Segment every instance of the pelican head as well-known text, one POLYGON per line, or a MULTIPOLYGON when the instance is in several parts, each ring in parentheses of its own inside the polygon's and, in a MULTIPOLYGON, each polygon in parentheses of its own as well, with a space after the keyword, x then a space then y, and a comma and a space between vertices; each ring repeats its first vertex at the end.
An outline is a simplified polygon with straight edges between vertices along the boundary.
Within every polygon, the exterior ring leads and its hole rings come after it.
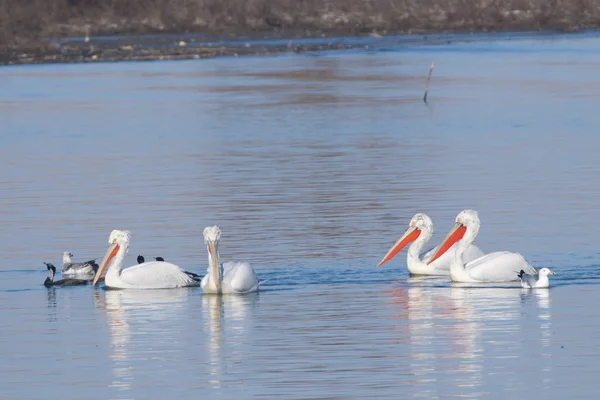
POLYGON ((377 265, 377 268, 390 260, 409 243, 414 241, 419 238, 424 241, 430 240, 433 230, 433 223, 430 217, 423 213, 418 213, 413 216, 408 227, 402 236, 392 247, 384 257, 377 265))
POLYGON ((477 211, 471 209, 467 209, 460 212, 457 216, 455 222, 463 225, 471 231, 478 233, 480 226, 480 221, 479 216, 477 211))
POLYGON ((64 252, 63 255, 63 264, 70 263, 71 263, 71 257, 73 257, 73 254, 69 252, 64 252))
POLYGON ((539 270, 539 276, 542 277, 547 277, 549 275, 554 275, 555 273, 547 268, 543 268, 539 270))
POLYGON ((215 225, 216 226, 206 227, 203 232, 205 243, 211 242, 215 242, 215 243, 219 241, 221 235, 221 231, 219 227, 215 225))
POLYGON ((218 246, 221 234, 221 231, 219 227, 215 225, 215 226, 206 227, 203 232, 204 240, 207 247, 209 262, 209 275, 210 279, 214 282, 217 289, 222 281, 222 269, 220 265, 219 258, 219 253, 218 246))
POLYGON ((99 269, 94 276, 92 284, 95 285, 103 274, 110 262, 119 252, 122 247, 124 252, 127 252, 129 245, 131 235, 130 231, 122 230, 113 230, 109 236, 108 244, 109 244, 107 251, 100 265, 99 269))
POLYGON ((458 241, 460 240, 467 234, 469 245, 479 232, 480 224, 480 220, 477 211, 469 209, 465 209, 458 214, 455 220, 455 224, 441 243, 433 257, 429 260, 428 264, 430 264, 442 255, 458 241))

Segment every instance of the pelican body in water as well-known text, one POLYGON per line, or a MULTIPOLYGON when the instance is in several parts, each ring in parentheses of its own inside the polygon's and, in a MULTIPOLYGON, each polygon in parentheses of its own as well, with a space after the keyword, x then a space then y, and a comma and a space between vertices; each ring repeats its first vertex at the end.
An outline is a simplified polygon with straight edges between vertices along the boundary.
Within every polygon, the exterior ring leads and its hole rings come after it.
POLYGON ((49 287, 47 288, 58 286, 60 287, 65 286, 72 286, 87 285, 88 281, 83 279, 74 279, 70 278, 54 281, 56 270, 55 266, 53 264, 44 262, 47 268, 48 272, 48 276, 44 282, 44 286, 49 287))
MULTIPOLYGON (((428 262, 431 258, 438 248, 434 248, 422 254, 420 254, 424 246, 431 238, 433 231, 433 223, 429 216, 423 213, 417 213, 411 220, 407 229, 400 239, 395 243, 384 257, 377 265, 377 268, 390 260, 405 247, 408 243, 412 242, 407 251, 407 267, 410 274, 417 275, 449 275, 453 252, 449 251, 429 265, 428 262)), ((482 257, 485 253, 472 243, 465 253, 465 258, 467 262, 477 258, 482 257)))
POLYGON ((469 245, 473 242, 479 231, 480 221, 477 211, 467 209, 460 212, 456 218, 456 223, 439 246, 428 264, 432 263, 446 252, 456 243, 454 250, 450 273, 451 280, 455 282, 467 282, 471 283, 482 282, 506 282, 515 281, 519 279, 515 271, 523 270, 525 274, 537 275, 537 270, 527 262, 521 254, 504 251, 490 253, 466 263, 464 258, 465 252, 469 245))
POLYGON ((63 275, 91 275, 96 273, 99 267, 97 263, 95 262, 98 258, 91 260, 85 262, 77 263, 72 262, 71 257, 73 257, 73 254, 69 252, 63 252, 63 267, 62 271, 61 271, 63 275))
POLYGON ((106 253, 100 265, 100 269, 93 279, 93 285, 96 285, 102 275, 110 264, 110 267, 106 273, 105 282, 106 287, 121 289, 157 289, 176 288, 192 286, 199 286, 199 281, 176 265, 166 262, 158 262, 154 261, 141 263, 121 270, 121 265, 129 247, 130 235, 130 231, 117 230, 113 230, 110 235, 108 241, 109 245, 106 253))
POLYGON ((206 227, 203 233, 208 252, 208 273, 202 278, 201 285, 203 293, 217 294, 236 293, 246 293, 258 291, 260 284, 255 272, 248 262, 227 262, 224 264, 220 264, 219 245, 221 231, 218 226, 206 227))
POLYGON ((533 288, 548 288, 550 285, 548 277, 549 275, 553 275, 556 273, 546 268, 542 268, 539 272, 539 276, 531 275, 527 274, 523 269, 517 275, 521 281, 521 286, 526 289, 533 288))

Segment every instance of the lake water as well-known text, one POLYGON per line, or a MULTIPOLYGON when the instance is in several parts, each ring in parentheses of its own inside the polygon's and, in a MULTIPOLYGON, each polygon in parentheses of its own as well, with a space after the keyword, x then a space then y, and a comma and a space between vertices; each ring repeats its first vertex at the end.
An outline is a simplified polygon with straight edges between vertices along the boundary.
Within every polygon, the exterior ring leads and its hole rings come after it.
POLYGON ((600 229, 600 156, 600 36, 593 33, 567 36, 501 37, 464 43, 383 47, 321 54, 163 62, 23 66, 0 68, 0 354, 0 396, 9 399, 277 398, 334 399, 367 398, 542 398, 592 398, 597 395, 600 351, 600 229), (243 296, 203 296, 201 290, 111 291, 88 287, 45 289, 43 260, 60 265, 62 252, 73 251, 76 261, 103 256, 111 229, 130 229, 133 235, 127 261, 134 265, 136 255, 160 256, 189 270, 204 274, 207 264, 202 228, 215 223, 222 227, 221 257, 249 261, 265 284, 261 293, 243 296), (465 289, 442 278, 408 278, 405 251, 379 269, 375 266, 417 211, 429 213, 436 228, 431 244, 438 244, 462 208, 478 209, 483 224, 476 243, 485 251, 517 250, 536 266, 556 270, 550 290, 527 291, 509 284, 465 289), (422 99, 430 63, 436 62, 426 106, 422 99))

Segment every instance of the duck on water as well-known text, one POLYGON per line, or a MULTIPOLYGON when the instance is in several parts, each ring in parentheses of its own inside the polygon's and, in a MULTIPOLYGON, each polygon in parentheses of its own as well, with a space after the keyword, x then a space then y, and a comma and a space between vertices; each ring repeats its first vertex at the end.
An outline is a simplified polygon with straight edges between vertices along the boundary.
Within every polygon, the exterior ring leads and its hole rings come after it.
POLYGON ((44 282, 44 286, 48 288, 53 287, 74 286, 87 285, 88 280, 82 279, 69 278, 63 279, 56 281, 54 281, 56 270, 55 266, 53 264, 44 262, 47 268, 48 272, 48 276, 44 282))

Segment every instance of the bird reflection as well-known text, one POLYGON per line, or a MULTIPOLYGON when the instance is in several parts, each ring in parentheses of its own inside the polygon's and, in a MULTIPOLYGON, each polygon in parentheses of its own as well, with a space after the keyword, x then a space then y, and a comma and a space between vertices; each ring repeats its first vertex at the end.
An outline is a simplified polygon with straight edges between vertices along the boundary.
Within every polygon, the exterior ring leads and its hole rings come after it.
POLYGON ((399 292, 395 289, 391 291, 393 307, 398 318, 404 311, 408 326, 410 359, 412 372, 416 378, 415 382, 423 386, 415 389, 422 389, 424 395, 432 396, 431 389, 427 382, 444 380, 449 370, 453 372, 452 385, 457 392, 464 392, 466 387, 473 394, 478 393, 483 387, 485 375, 484 370, 484 358, 503 351, 518 352, 518 348, 510 347, 505 349, 489 345, 483 338, 484 334, 498 335, 498 325, 503 327, 503 340, 514 339, 514 346, 520 346, 521 325, 513 322, 520 319, 520 288, 484 287, 469 288, 454 284, 448 288, 447 283, 435 278, 425 277, 412 277, 407 280, 410 286, 399 292), (446 360, 440 364, 440 359, 446 360))
POLYGON ((47 289, 47 305, 50 310, 49 309, 48 317, 48 321, 53 322, 58 321, 57 314, 56 288, 52 287, 47 289))
POLYGON ((56 308, 57 305, 56 300, 56 289, 53 287, 47 289, 47 295, 48 307, 51 308, 56 308))
MULTIPOLYGON (((524 302, 535 299, 537 305, 539 309, 538 319, 539 323, 539 338, 542 358, 548 358, 552 357, 551 347, 552 337, 552 322, 550 290, 546 288, 542 288, 538 289, 522 289, 522 297, 524 302)), ((543 375, 551 376, 552 368, 552 363, 547 362, 542 369, 543 375)), ((551 379, 546 377, 542 379, 545 384, 549 383, 551 379)))
POLYGON ((210 377, 209 382, 212 388, 221 388, 224 369, 224 360, 222 352, 225 346, 222 335, 223 331, 227 330, 229 339, 226 346, 233 347, 243 344, 246 335, 248 335, 248 316, 249 312, 258 301, 259 293, 255 292, 242 295, 202 295, 203 317, 206 332, 208 332, 208 337, 206 342, 207 350, 209 357, 209 371, 210 377))
POLYGON ((209 333, 207 346, 210 359, 210 367, 209 371, 211 377, 209 381, 212 388, 221 388, 222 365, 221 342, 221 329, 224 323, 223 300, 223 296, 205 295, 202 298, 202 304, 205 315, 204 319, 207 326, 206 328, 209 333))
MULTIPOLYGON (((552 356, 551 348, 552 336, 552 325, 551 320, 552 318, 551 311, 550 290, 546 289, 537 289, 539 290, 534 290, 540 312, 539 319, 540 317, 540 338, 542 350, 542 358, 551 358, 552 356)), ((543 366, 542 371, 544 376, 543 381, 547 386, 550 383, 552 374, 552 363, 548 362, 543 366)))
MULTIPOLYGON (((116 290, 94 291, 93 295, 96 307, 104 311, 106 316, 109 335, 111 352, 109 357, 114 363, 113 367, 114 381, 110 386, 116 388, 120 391, 130 391, 134 375, 134 360, 132 356, 134 344, 131 339, 132 331, 136 331, 139 335, 139 330, 131 329, 137 325, 147 325, 150 320, 167 320, 174 315, 183 315, 177 311, 181 303, 185 301, 190 290, 186 288, 179 289, 159 290, 116 290)), ((143 334, 150 334, 148 329, 143 334)), ((159 336, 165 333, 160 331, 159 336)))

